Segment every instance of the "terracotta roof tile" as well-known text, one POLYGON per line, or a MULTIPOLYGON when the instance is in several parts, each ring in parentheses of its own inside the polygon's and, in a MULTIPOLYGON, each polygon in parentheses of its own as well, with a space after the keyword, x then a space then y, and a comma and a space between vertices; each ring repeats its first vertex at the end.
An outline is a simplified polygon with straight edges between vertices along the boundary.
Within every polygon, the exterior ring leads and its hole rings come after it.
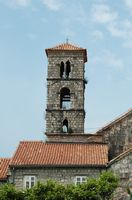
POLYGON ((24 141, 19 143, 19 145, 14 156, 11 161, 10 166, 29 166, 33 165, 54 166, 61 166, 66 165, 64 166, 77 165, 106 165, 108 161, 108 148, 106 144, 81 144, 75 143, 77 144, 69 143, 45 143, 41 141, 36 141, 32 142, 28 141, 24 141))
POLYGON ((84 52, 84 59, 86 63, 87 59, 87 53, 86 49, 83 48, 69 43, 64 43, 60 44, 54 47, 50 48, 48 48, 45 50, 47 55, 47 57, 49 52, 58 51, 80 51, 84 52))
POLYGON ((55 46, 56 47, 48 48, 48 50, 84 50, 84 48, 78 46, 68 43, 64 43, 60 44, 55 46))
POLYGON ((3 180, 7 178, 7 172, 9 165, 10 159, 8 158, 0 158, 0 180, 3 180))

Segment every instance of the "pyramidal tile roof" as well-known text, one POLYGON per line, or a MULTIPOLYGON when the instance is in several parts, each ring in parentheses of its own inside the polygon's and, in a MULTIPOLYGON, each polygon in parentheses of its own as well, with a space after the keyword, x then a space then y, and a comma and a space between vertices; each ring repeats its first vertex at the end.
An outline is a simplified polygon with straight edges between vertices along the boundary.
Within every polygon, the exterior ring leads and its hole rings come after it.
POLYGON ((76 45, 74 45, 70 43, 66 42, 67 43, 63 43, 55 46, 51 48, 48 48, 45 50, 48 57, 49 52, 58 51, 80 51, 84 52, 84 59, 86 63, 87 59, 87 52, 85 48, 80 47, 76 45))
POLYGON ((7 177, 7 173, 9 165, 10 159, 8 158, 0 158, 0 180, 5 180, 7 177))
POLYGON ((10 166, 81 166, 91 165, 94 166, 104 166, 107 164, 108 160, 108 146, 105 144, 94 144, 64 143, 45 143, 41 141, 22 141, 24 142, 20 142, 15 154, 12 159, 10 163, 10 166))
POLYGON ((54 47, 48 49, 51 50, 85 50, 85 49, 75 45, 68 43, 64 43, 60 44, 54 47))

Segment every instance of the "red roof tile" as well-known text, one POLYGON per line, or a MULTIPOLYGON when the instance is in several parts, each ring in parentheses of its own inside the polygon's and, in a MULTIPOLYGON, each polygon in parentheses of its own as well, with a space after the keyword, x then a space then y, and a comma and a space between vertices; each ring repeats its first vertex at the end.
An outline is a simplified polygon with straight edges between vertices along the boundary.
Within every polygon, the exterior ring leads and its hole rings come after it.
POLYGON ((58 51, 80 51, 84 52, 84 60, 86 63, 87 59, 87 53, 86 49, 80 47, 69 43, 64 43, 60 44, 54 47, 50 48, 48 48, 45 50, 47 55, 47 57, 49 52, 58 51))
POLYGON ((6 158, 0 158, 0 180, 3 180, 7 178, 7 172, 9 165, 10 159, 6 158))
POLYGON ((19 145, 14 156, 11 161, 10 166, 30 166, 34 165, 53 166, 74 166, 83 165, 81 166, 88 165, 105 165, 108 161, 108 148, 106 144, 83 144, 75 143, 77 144, 63 143, 45 143, 41 141, 37 141, 31 142, 24 141, 19 143, 19 145))

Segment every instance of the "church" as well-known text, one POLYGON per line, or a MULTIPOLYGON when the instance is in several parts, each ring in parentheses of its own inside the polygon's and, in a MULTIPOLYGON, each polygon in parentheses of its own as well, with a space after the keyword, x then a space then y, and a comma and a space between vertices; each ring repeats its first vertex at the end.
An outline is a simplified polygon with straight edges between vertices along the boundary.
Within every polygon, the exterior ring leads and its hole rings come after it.
POLYGON ((49 179, 53 179, 65 184, 73 183, 78 184, 85 182, 88 177, 97 177, 104 171, 111 170, 119 176, 121 187, 127 187, 132 188, 132 109, 130 109, 126 112, 100 129, 94 134, 88 134, 84 133, 85 110, 84 111, 85 89, 86 80, 85 77, 85 64, 88 60, 87 55, 87 49, 66 42, 45 50, 48 60, 47 89, 46 123, 46 141, 21 141, 12 158, 8 159, 0 158, 0 182, 2 183, 7 181, 15 185, 19 189, 30 188, 38 182, 43 182, 49 179))

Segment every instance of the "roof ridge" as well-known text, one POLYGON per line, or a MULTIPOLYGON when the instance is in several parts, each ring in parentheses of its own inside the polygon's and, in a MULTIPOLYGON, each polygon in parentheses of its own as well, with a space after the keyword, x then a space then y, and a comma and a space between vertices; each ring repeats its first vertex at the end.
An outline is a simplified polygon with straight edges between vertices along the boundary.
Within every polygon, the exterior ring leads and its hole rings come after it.
POLYGON ((78 47, 80 46, 70 43, 63 43, 59 44, 55 46, 50 48, 46 48, 45 50, 47 57, 49 53, 57 51, 59 52, 62 51, 81 51, 79 52, 83 53, 84 62, 87 62, 87 52, 86 48, 78 47))
POLYGON ((111 160, 110 160, 109 164, 111 164, 115 161, 123 157, 129 153, 132 152, 132 148, 129 148, 129 149, 120 154, 111 160))
POLYGON ((99 129, 94 133, 92 134, 96 134, 100 132, 104 129, 105 129, 114 123, 118 122, 119 121, 128 115, 132 112, 132 108, 130 108, 125 112, 124 112, 116 117, 114 117, 116 118, 107 123, 99 129))
POLYGON ((107 145, 107 143, 101 142, 51 142, 37 141, 20 141, 19 145, 17 146, 19 147, 20 144, 27 143, 33 143, 31 144, 35 143, 47 145, 107 145))
POLYGON ((44 143, 44 141, 42 140, 23 140, 19 142, 22 143, 26 142, 25 143, 27 142, 28 143, 34 143, 32 142, 38 143, 42 143, 40 142, 44 143))
POLYGON ((64 45, 68 46, 72 46, 80 49, 85 49, 83 48, 78 45, 74 43, 68 43, 70 42, 66 43, 68 42, 65 42, 61 43, 50 48, 47 49, 53 49, 57 48, 61 46, 66 46, 64 45))

